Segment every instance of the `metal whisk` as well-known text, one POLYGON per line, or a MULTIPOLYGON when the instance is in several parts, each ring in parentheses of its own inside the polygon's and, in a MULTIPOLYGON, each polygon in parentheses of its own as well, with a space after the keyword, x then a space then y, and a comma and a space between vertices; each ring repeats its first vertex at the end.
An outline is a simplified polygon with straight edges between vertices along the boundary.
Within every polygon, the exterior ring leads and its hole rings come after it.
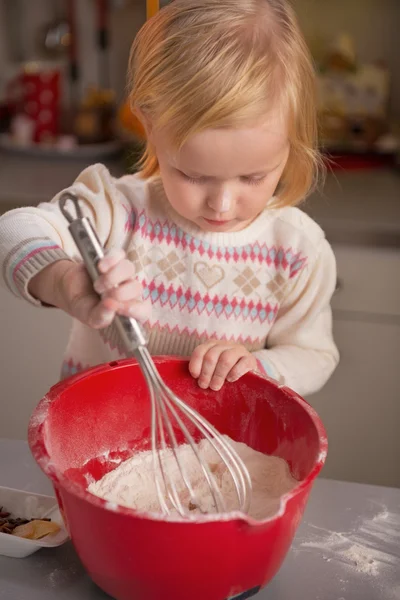
MULTIPOLYGON (((213 512, 218 513, 226 512, 226 504, 209 465, 201 455, 194 436, 187 425, 194 426, 211 445, 226 467, 233 481, 237 497, 237 509, 247 514, 251 500, 251 480, 247 469, 241 458, 225 438, 204 418, 169 389, 160 376, 148 350, 146 338, 140 325, 135 319, 117 315, 113 322, 118 332, 127 355, 133 356, 137 359, 148 386, 151 404, 151 443, 157 495, 162 513, 168 516, 174 508, 182 518, 189 518, 194 508, 201 509, 198 496, 189 477, 183 459, 179 456, 176 430, 180 430, 186 443, 189 444, 198 462, 200 470, 209 487, 213 506, 213 512), (163 459, 168 453, 172 455, 189 496, 189 501, 184 503, 182 495, 178 491, 175 479, 163 459)), ((99 276, 98 263, 105 255, 104 250, 88 218, 84 217, 76 194, 66 193, 60 197, 60 210, 69 223, 69 230, 79 250, 91 278, 94 282, 99 276), (72 203, 75 209, 76 217, 65 208, 68 202, 72 203)))

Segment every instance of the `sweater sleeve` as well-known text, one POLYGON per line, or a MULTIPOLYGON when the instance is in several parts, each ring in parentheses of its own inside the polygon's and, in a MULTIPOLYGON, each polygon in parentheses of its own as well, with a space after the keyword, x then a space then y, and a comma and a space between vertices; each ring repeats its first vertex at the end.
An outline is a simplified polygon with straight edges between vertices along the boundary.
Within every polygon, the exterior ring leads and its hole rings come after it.
MULTIPOLYGON (((61 259, 80 260, 77 250, 68 229, 68 224, 59 207, 59 199, 64 190, 50 202, 41 204, 37 207, 29 207, 12 210, 0 218, 0 265, 4 281, 10 290, 17 296, 25 298, 33 304, 40 305, 38 301, 29 294, 28 287, 30 280, 47 266, 61 259)), ((102 165, 94 165, 84 170, 68 190, 78 195, 81 200, 81 205, 84 215, 90 218, 96 229, 102 244, 109 248, 123 246, 120 232, 124 230, 126 214, 120 192, 107 169, 102 165)))
POLYGON ((339 354, 333 339, 332 330, 332 316, 330 303, 336 284, 336 264, 333 250, 324 238, 320 243, 319 251, 313 264, 305 267, 281 307, 267 340, 267 349, 255 352, 261 370, 266 374, 293 389, 303 396, 314 393, 323 387, 333 372, 339 361, 339 354))

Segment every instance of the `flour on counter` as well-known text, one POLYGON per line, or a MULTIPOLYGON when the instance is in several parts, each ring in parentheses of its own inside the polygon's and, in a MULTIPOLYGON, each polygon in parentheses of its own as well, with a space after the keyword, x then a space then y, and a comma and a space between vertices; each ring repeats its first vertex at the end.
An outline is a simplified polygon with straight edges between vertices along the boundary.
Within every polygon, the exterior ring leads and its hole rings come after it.
POLYGON ((301 543, 301 548, 317 549, 322 552, 325 560, 334 561, 339 561, 358 573, 374 577, 379 575, 387 568, 397 568, 400 563, 400 516, 384 508, 372 518, 366 519, 351 533, 339 533, 312 526, 318 533, 315 538, 301 543))
MULTIPOLYGON (((150 450, 138 454, 124 462, 97 482, 91 482, 88 487, 88 491, 112 503, 148 512, 160 512, 155 483, 153 463, 153 457, 150 450)), ((264 519, 272 516, 279 511, 281 497, 295 487, 298 482, 291 476, 288 465, 283 459, 262 454, 241 443, 227 439, 242 459, 249 471, 253 487, 252 502, 249 513, 254 519, 264 519)), ((209 442, 204 440, 197 445, 200 454, 212 471, 225 500, 228 512, 237 510, 237 500, 235 487, 231 475, 209 442)), ((199 500, 198 504, 202 512, 212 512, 213 504, 210 490, 193 451, 189 445, 183 445, 178 448, 179 457, 184 465, 189 478, 199 500)), ((171 451, 162 452, 163 463, 176 484, 182 503, 190 504, 189 494, 186 489, 176 461, 171 451)), ((194 509, 193 514, 201 511, 194 509)))

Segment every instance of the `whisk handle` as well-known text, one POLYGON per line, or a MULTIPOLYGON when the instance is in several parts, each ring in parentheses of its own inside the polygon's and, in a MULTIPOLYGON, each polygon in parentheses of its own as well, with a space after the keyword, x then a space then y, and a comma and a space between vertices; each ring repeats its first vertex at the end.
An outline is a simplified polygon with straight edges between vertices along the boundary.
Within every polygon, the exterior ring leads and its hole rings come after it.
MULTIPOLYGON (((61 210, 63 214, 67 219, 69 223, 69 230, 81 255, 90 276, 93 282, 99 277, 100 273, 98 266, 99 261, 106 255, 100 241, 89 219, 84 217, 79 207, 78 200, 73 194, 65 194, 60 201, 61 210), (66 210, 65 205, 69 199, 74 203, 77 215, 77 218, 73 218, 70 213, 66 210)), ((147 341, 143 331, 139 323, 134 319, 119 315, 116 316, 113 322, 118 331, 121 340, 127 353, 132 354, 140 347, 146 346, 147 341)))

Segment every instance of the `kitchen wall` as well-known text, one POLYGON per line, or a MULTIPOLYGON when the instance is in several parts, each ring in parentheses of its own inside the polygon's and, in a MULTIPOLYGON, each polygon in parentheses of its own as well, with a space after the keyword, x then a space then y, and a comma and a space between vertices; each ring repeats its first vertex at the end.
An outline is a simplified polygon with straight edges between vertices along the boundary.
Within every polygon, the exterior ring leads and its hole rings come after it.
MULTIPOLYGON (((346 32, 353 36, 361 59, 365 60, 386 59, 393 76, 393 90, 391 102, 391 113, 400 117, 400 54, 397 43, 400 20, 400 0, 292 0, 302 27, 311 46, 319 53, 322 47, 339 33, 346 32)), ((127 59, 130 46, 135 34, 145 19, 145 0, 122 0, 112 3, 115 7, 111 13, 112 52, 111 57, 111 78, 113 86, 121 97, 124 92, 127 59)), ((79 52, 82 75, 81 84, 82 91, 88 85, 97 83, 97 63, 94 49, 95 31, 94 2, 90 0, 80 0, 76 2, 79 37, 79 52)), ((37 55, 37 36, 39 28, 45 21, 51 18, 51 7, 56 0, 18 0, 21 8, 20 36, 22 47, 21 58, 28 59, 37 55)), ((15 62, 7 47, 6 41, 8 29, 5 25, 5 2, 14 4, 17 0, 0 0, 0 80, 10 62, 15 62)))

